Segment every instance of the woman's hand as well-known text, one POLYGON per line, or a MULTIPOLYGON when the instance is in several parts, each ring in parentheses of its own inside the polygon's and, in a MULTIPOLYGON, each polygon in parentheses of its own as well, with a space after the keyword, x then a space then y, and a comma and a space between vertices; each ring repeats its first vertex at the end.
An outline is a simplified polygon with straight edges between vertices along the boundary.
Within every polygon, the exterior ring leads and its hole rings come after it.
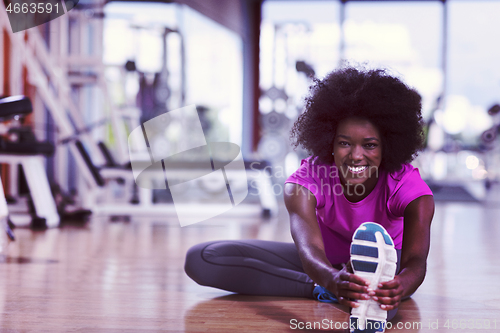
POLYGON ((357 275, 353 274, 352 269, 349 262, 349 264, 335 274, 334 275, 331 285, 326 287, 327 289, 331 290, 337 297, 340 304, 353 308, 359 306, 359 303, 355 300, 366 300, 370 299, 370 294, 375 295, 373 291, 369 290, 369 282, 357 275))
POLYGON ((388 311, 399 307, 401 300, 404 295, 404 289, 402 285, 401 280, 399 276, 395 276, 393 280, 381 283, 378 285, 378 289, 375 290, 372 299, 380 303, 381 309, 388 311))
POLYGON ((393 280, 385 282, 379 284, 376 290, 369 289, 369 282, 355 274, 353 274, 349 264, 342 269, 342 270, 335 274, 330 288, 337 297, 340 304, 348 306, 352 308, 360 306, 357 300, 365 300, 372 299, 380 303, 381 309, 388 311, 399 307, 401 301, 404 295, 404 289, 400 279, 397 275, 393 280))

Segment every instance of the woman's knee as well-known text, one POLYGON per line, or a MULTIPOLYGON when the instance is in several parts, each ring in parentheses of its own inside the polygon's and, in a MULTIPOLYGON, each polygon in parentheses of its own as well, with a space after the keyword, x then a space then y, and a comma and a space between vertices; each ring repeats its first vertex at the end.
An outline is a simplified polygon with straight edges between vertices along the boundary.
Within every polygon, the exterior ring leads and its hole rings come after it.
POLYGON ((185 262, 184 269, 187 275, 196 282, 203 285, 203 268, 204 264, 203 259, 203 249, 209 244, 205 243, 201 243, 191 247, 187 252, 185 262))
POLYGON ((192 247, 187 251, 184 269, 187 275, 196 282, 201 285, 211 285, 210 277, 214 274, 215 267, 219 261, 223 259, 227 241, 212 241, 198 244, 192 247))

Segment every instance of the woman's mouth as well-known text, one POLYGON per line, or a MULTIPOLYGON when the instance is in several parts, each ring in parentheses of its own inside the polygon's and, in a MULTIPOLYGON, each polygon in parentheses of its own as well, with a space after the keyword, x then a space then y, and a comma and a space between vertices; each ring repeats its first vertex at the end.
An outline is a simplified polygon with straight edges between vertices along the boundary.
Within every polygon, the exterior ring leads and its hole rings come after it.
POLYGON ((352 173, 355 174, 359 174, 363 172, 367 169, 367 166, 351 166, 347 165, 348 170, 352 173))

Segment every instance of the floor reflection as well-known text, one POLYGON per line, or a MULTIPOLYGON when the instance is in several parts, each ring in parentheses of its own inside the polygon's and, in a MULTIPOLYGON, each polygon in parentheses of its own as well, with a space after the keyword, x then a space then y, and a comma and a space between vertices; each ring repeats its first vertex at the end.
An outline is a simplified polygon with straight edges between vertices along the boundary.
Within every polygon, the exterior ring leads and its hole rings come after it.
POLYGON ((269 297, 232 294, 225 296, 219 297, 198 303, 187 311, 184 318, 186 332, 203 331, 231 332, 238 331, 250 331, 254 332, 263 331, 294 331, 298 323, 314 325, 316 322, 316 328, 308 331, 313 332, 318 331, 347 332, 340 324, 348 321, 348 314, 342 306, 329 304, 301 298, 269 297), (339 329, 334 328, 338 321, 339 329), (220 325, 223 319, 224 324, 220 325))

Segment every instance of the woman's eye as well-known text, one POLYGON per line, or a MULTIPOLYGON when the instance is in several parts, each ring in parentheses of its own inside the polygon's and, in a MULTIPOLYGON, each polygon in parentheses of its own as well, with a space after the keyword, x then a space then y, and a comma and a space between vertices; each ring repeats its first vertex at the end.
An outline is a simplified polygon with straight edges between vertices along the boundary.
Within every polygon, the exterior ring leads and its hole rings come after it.
POLYGON ((345 141, 341 141, 340 143, 339 141, 339 145, 345 146, 349 145, 349 143, 345 141))
POLYGON ((374 143, 369 143, 365 145, 367 148, 376 148, 378 145, 374 143))

